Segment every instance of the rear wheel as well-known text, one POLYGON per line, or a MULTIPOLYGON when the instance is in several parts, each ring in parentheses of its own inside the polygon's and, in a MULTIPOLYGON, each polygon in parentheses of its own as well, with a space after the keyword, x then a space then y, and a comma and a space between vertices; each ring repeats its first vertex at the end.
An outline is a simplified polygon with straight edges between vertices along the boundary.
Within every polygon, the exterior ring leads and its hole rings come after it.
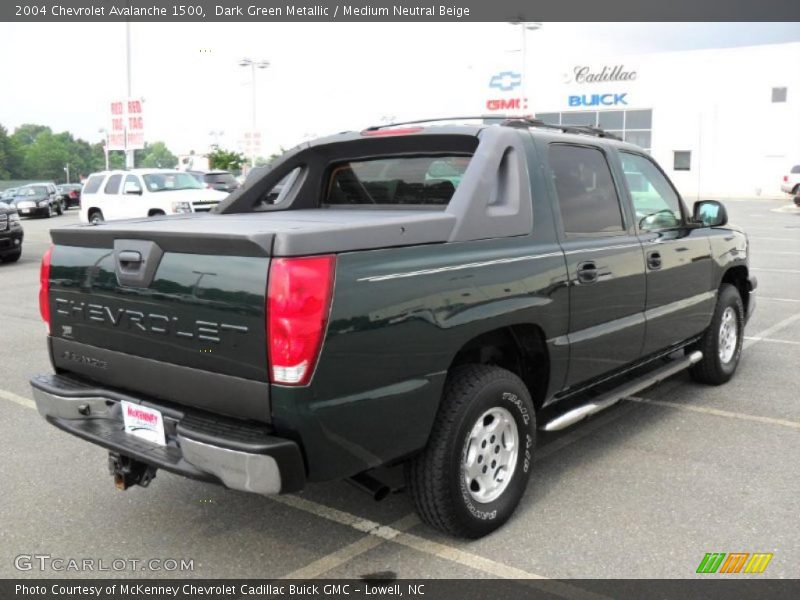
POLYGON ((722 284, 719 289, 715 311, 710 324, 699 343, 698 348, 703 354, 702 360, 693 366, 690 371, 691 376, 698 382, 714 385, 719 385, 730 380, 738 365, 743 344, 745 315, 742 299, 736 287, 729 284, 722 284))
POLYGON ((481 365, 468 365, 459 368, 448 378, 442 402, 427 447, 406 465, 406 482, 421 519, 430 525, 452 535, 471 538, 481 537, 500 527, 511 516, 524 492, 529 478, 536 427, 533 404, 526 386, 516 375, 500 367, 481 365))
POLYGON ((104 219, 102 212, 98 209, 94 209, 88 212, 88 219, 90 223, 95 224, 103 223, 104 219))
POLYGON ((56 211, 59 216, 63 215, 65 211, 65 204, 63 200, 62 200, 57 203, 56 211))
POLYGON ((166 214, 163 211, 159 210, 153 210, 155 211, 151 211, 148 215, 148 217, 152 217, 163 216, 166 214))

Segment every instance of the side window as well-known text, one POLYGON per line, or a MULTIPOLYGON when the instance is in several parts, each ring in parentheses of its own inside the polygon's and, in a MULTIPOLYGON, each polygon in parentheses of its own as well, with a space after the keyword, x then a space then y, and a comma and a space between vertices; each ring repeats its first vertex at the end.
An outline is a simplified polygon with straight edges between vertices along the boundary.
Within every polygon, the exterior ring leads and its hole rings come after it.
POLYGON ((116 174, 109 177, 104 189, 104 194, 117 194, 119 191, 122 175, 116 174))
POLYGON ((84 185, 81 194, 92 194, 97 193, 101 185, 105 175, 94 175, 89 178, 84 185))
POLYGON ((620 156, 625 177, 630 191, 639 228, 645 231, 678 227, 682 222, 681 200, 666 178, 651 160, 641 155, 621 152, 620 156))
POLYGON ((123 194, 140 194, 142 190, 141 183, 139 179, 136 175, 130 174, 126 175, 123 187, 123 194))
POLYGON ((624 227, 619 199, 616 191, 608 164, 602 151, 595 148, 562 144, 551 144, 549 150, 549 161, 557 194, 560 211, 565 232, 571 234, 615 233, 623 231, 624 227))

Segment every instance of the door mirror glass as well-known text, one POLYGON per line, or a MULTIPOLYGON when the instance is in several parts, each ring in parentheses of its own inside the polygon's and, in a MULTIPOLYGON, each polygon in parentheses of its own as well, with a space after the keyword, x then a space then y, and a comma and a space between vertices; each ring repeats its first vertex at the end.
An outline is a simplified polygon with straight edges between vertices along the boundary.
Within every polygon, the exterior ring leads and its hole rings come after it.
POLYGON ((693 216, 695 221, 707 227, 715 227, 724 226, 728 221, 727 211, 722 203, 712 200, 703 200, 695 203, 694 206, 693 216))
POLYGON ((137 183, 129 182, 125 182, 123 190, 123 194, 130 194, 141 195, 142 191, 141 187, 137 183))

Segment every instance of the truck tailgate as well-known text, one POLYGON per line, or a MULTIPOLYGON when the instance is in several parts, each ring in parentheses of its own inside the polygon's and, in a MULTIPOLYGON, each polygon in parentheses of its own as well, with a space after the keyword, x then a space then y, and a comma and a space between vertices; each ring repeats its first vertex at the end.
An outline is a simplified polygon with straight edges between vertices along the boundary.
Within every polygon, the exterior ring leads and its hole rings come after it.
MULTIPOLYGON (((168 251, 139 233, 136 239, 126 239, 124 230, 101 243, 87 235, 88 245, 56 245, 52 250, 50 275, 51 349, 55 367, 93 381, 144 395, 239 417, 268 421, 270 417, 265 321, 265 302, 269 257, 245 240, 230 238, 224 248, 244 255, 197 253, 204 249, 202 237, 187 235, 172 240, 168 251), (136 254, 142 258, 139 271, 153 270, 138 281, 129 279, 136 254)), ((70 244, 80 243, 80 236, 75 235, 70 244)), ((214 247, 213 240, 205 247, 214 247)))

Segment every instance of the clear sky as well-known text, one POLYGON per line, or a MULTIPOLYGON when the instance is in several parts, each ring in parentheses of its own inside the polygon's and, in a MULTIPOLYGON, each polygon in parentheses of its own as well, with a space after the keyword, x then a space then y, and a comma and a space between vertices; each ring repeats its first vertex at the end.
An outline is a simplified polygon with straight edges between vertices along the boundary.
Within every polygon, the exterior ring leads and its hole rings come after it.
MULTIPOLYGON (((486 65, 508 63, 510 68, 520 67, 520 30, 505 23, 435 23, 411 24, 289 23, 267 24, 239 23, 132 23, 132 95, 145 98, 146 140, 164 140, 174 153, 204 152, 215 139, 209 132, 225 132, 215 137, 223 147, 235 148, 251 121, 250 71, 237 65, 242 57, 270 60, 270 68, 257 72, 258 128, 264 138, 263 154, 298 143, 306 137, 365 127, 389 116, 397 119, 474 112, 475 96, 484 93, 486 65)), ((0 123, 10 130, 23 123, 45 124, 57 131, 67 130, 92 142, 102 139, 98 129, 107 125, 109 103, 125 94, 125 27, 123 23, 79 24, 0 23, 0 123)), ((545 61, 554 56, 590 60, 603 56, 800 41, 799 23, 545 23, 543 28, 528 35, 528 62, 545 61)))

